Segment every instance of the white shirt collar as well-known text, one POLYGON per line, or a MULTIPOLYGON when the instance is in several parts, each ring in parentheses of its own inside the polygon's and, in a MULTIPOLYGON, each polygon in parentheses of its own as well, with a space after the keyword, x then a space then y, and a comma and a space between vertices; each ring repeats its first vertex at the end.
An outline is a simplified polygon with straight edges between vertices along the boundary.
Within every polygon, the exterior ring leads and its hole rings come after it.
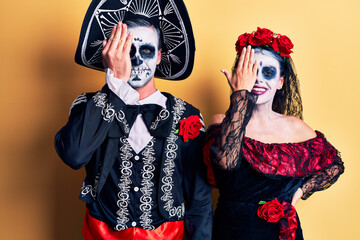
POLYGON ((138 101, 137 103, 140 105, 147 104, 156 104, 162 106, 164 108, 166 108, 166 103, 167 99, 157 88, 156 92, 155 92, 146 98, 138 101))

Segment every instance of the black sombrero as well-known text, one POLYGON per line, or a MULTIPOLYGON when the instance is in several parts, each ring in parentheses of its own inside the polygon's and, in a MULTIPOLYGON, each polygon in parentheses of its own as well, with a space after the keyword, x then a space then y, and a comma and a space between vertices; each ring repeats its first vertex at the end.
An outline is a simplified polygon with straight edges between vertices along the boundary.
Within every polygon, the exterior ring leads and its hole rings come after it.
POLYGON ((75 56, 75 61, 81 65, 98 70, 104 70, 101 53, 102 49, 102 41, 107 40, 110 36, 113 26, 119 22, 138 16, 142 18, 148 18, 152 22, 157 22, 162 34, 162 51, 161 62, 157 67, 155 74, 156 77, 171 80, 181 80, 187 78, 191 73, 194 61, 195 44, 190 20, 185 5, 182 0, 93 0, 88 9, 82 27, 79 41, 75 56))

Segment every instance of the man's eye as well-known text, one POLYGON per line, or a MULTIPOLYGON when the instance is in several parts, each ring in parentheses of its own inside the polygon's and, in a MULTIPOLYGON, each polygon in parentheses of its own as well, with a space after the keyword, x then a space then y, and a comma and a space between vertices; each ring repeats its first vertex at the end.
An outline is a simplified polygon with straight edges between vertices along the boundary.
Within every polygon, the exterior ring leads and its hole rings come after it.
POLYGON ((151 50, 149 49, 142 49, 142 52, 146 54, 150 54, 151 52, 151 50))
POLYGON ((155 53, 155 47, 154 47, 150 45, 145 45, 140 47, 140 53, 143 58, 149 58, 149 59, 154 57, 155 53))

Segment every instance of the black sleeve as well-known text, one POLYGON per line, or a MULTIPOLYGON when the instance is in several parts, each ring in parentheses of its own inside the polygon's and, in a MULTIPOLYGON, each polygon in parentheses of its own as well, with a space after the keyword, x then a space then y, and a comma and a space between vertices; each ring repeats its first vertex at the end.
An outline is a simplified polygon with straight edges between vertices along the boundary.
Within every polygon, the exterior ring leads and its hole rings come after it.
POLYGON ((326 189, 333 185, 344 171, 344 164, 342 160, 341 161, 340 153, 336 150, 337 154, 333 163, 333 164, 319 173, 305 179, 303 181, 301 188, 303 192, 303 194, 302 199, 305 200, 310 197, 313 193, 317 191, 321 191, 326 189))
POLYGON ((184 144, 189 144, 184 166, 184 185, 185 209, 185 225, 186 235, 188 240, 210 240, 212 231, 212 191, 211 187, 206 180, 206 170, 202 158, 201 144, 205 134, 202 130, 199 135, 199 136, 184 144))
POLYGON ((236 168, 241 155, 242 146, 242 142, 245 135, 245 129, 251 117, 251 115, 257 99, 256 95, 252 94, 246 90, 240 90, 232 93, 230 100, 230 106, 223 121, 220 126, 220 132, 216 135, 214 144, 210 148, 210 157, 214 165, 221 169, 228 170, 232 170, 236 168))
POLYGON ((71 108, 69 118, 67 124, 55 135, 55 147, 58 154, 63 161, 73 169, 79 169, 87 164, 95 151, 99 148, 104 141, 107 135, 107 133, 119 109, 126 105, 105 85, 102 90, 94 94, 82 94, 75 100, 71 108))

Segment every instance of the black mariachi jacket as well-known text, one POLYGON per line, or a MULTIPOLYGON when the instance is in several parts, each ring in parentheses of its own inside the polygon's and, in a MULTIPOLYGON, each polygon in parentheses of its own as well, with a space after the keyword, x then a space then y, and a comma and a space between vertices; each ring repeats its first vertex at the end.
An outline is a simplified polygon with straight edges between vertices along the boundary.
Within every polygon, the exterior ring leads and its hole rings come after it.
MULTIPOLYGON (((155 131, 151 133, 155 137, 165 137, 161 161, 159 186, 155 186, 158 192, 157 204, 163 217, 170 221, 185 220, 185 228, 189 239, 211 239, 212 219, 211 188, 206 182, 205 171, 202 165, 202 158, 200 154, 200 144, 205 132, 201 131, 199 136, 185 143, 182 137, 174 133, 179 127, 180 120, 196 114, 201 118, 199 110, 182 100, 167 93, 163 93, 167 98, 167 109, 163 109, 154 117, 150 127, 155 131)), ((85 166, 87 175, 85 179, 81 190, 80 199, 88 203, 96 201, 103 187, 119 151, 119 142, 121 137, 128 136, 131 127, 128 123, 127 113, 132 110, 105 85, 102 90, 96 93, 89 93, 80 95, 71 106, 68 123, 56 134, 55 145, 57 152, 63 161, 73 169, 79 169, 85 166)))

